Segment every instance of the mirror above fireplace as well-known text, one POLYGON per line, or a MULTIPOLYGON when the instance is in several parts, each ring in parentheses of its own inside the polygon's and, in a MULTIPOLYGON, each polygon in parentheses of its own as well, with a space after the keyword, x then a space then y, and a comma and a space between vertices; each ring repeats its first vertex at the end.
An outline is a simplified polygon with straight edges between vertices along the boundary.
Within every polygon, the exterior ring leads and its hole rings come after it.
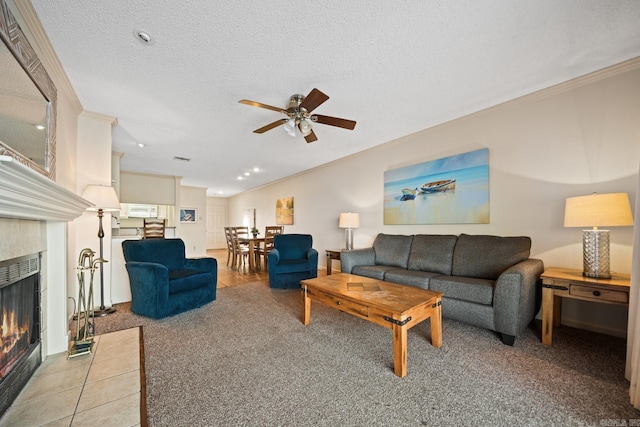
POLYGON ((56 114, 56 88, 37 55, 19 26, 4 0, 0 0, 0 41, 0 74, 2 78, 0 85, 0 155, 8 156, 50 178, 55 180, 56 114))

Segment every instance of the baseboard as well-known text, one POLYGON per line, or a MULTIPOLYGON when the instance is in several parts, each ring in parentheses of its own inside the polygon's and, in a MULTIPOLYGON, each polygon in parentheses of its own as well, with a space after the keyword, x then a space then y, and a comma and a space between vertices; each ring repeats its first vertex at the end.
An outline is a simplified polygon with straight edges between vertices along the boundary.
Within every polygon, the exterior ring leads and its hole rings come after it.
POLYGON ((567 326, 590 331, 594 332, 626 339, 627 335, 627 329, 621 330, 616 328, 612 328, 604 327, 600 325, 587 322, 582 322, 572 319, 563 318, 561 324, 567 326))

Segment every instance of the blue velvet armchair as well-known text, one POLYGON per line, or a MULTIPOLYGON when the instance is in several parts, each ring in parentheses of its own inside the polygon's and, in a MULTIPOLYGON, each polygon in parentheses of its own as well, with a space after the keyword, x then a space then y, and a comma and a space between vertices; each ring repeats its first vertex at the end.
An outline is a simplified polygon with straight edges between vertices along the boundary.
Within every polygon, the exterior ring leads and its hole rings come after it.
POLYGON ((267 257, 270 288, 300 288, 300 281, 306 279, 317 277, 318 251, 312 248, 312 236, 305 234, 282 234, 274 236, 274 248, 269 252, 267 257))
POLYGON ((129 277, 132 296, 131 311, 138 314, 157 319, 177 314, 204 305, 216 299, 217 277, 217 260, 213 258, 207 258, 189 259, 185 257, 185 245, 181 239, 143 239, 139 240, 126 240, 122 242, 123 252, 129 277))

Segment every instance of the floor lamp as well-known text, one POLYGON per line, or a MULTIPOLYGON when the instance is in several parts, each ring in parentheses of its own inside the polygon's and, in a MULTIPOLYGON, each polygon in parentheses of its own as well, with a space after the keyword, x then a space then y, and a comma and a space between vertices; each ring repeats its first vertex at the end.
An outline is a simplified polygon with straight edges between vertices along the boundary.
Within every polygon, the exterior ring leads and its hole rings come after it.
POLYGON ((87 186, 83 192, 82 197, 95 205, 87 210, 97 212, 99 223, 98 235, 99 241, 99 258, 104 261, 99 263, 100 276, 100 305, 99 309, 93 311, 93 316, 98 317, 105 316, 116 312, 116 309, 112 307, 106 307, 104 297, 104 276, 103 263, 105 262, 103 254, 103 240, 104 236, 103 221, 104 212, 120 211, 120 203, 113 187, 108 185, 91 184, 87 186))

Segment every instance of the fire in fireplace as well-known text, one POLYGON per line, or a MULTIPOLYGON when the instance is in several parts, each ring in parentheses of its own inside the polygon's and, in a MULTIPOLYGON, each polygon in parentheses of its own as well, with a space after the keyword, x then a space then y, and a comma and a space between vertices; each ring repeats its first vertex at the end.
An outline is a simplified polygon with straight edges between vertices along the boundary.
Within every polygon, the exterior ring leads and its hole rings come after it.
POLYGON ((19 394, 21 390, 40 364, 41 358, 40 329, 40 260, 39 253, 27 256, 0 262, 0 308, 2 324, 0 325, 1 335, 0 362, 0 416, 4 413, 19 394))

